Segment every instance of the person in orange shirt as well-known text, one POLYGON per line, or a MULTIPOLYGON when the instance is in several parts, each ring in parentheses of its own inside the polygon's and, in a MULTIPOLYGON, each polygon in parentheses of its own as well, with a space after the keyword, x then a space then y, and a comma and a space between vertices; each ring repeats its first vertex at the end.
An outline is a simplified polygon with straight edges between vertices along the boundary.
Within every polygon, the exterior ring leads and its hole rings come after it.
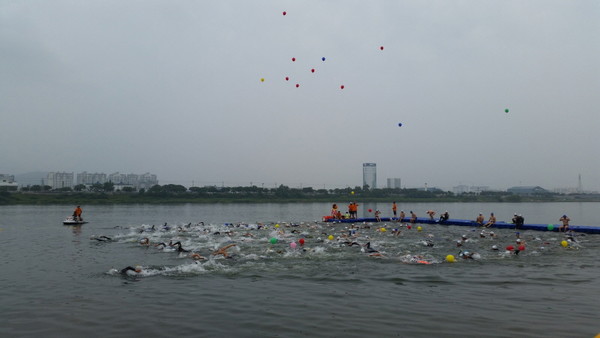
POLYGON ((73 216, 74 220, 78 221, 82 221, 81 214, 82 216, 82 210, 80 206, 77 206, 75 210, 74 211, 73 216))
POLYGON ((397 215, 397 206, 395 200, 392 205, 393 216, 396 217, 397 215))

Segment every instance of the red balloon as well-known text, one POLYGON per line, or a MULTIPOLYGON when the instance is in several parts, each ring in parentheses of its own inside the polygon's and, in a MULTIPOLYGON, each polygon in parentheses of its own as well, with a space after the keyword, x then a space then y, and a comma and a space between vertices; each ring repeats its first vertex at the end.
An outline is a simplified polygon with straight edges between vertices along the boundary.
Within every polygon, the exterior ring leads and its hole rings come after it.
POLYGON ((514 250, 514 246, 510 245, 506 247, 506 250, 509 251, 513 251, 514 250))
POLYGON ((411 225, 407 225, 407 229, 411 229, 413 227, 411 225))
POLYGON ((289 77, 285 77, 285 80, 288 81, 289 81, 289 77))
POLYGON ((525 246, 523 245, 521 245, 518 247, 519 251, 524 251, 525 250, 525 246))
POLYGON ((343 89, 346 87, 343 85, 341 85, 340 88, 343 89))
POLYGON ((372 213, 372 209, 368 209, 369 214, 371 211, 372 213))
POLYGON ((292 61, 295 62, 296 60, 295 56, 294 58, 293 56, 292 61))
POLYGON ((285 16, 287 14, 286 11, 283 11, 282 15, 283 14, 285 16))
POLYGON ((384 50, 384 47, 382 46, 381 45, 380 50, 384 50))
POLYGON ((312 70, 311 68, 311 72, 314 73, 315 71, 314 67, 312 70))
POLYGON ((297 84, 295 85, 297 89, 300 85, 298 84, 297 84))
POLYGON ((299 242, 301 246, 304 245, 305 241, 302 237, 300 240, 299 238, 299 242))

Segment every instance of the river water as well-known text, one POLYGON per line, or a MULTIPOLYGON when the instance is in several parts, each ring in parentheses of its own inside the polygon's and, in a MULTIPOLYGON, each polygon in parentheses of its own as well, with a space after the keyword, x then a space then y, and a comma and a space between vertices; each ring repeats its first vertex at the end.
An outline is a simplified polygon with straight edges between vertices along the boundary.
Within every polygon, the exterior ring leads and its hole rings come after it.
MULTIPOLYGON (((329 213, 330 203, 299 203, 295 204, 214 204, 83 206, 86 225, 75 227, 61 225, 72 208, 63 206, 0 206, 0 244, 3 256, 0 262, 0 336, 33 337, 174 337, 593 337, 600 332, 599 294, 600 235, 576 235, 566 248, 560 243, 568 238, 559 233, 491 229, 483 230, 469 227, 430 225, 409 229, 396 223, 337 225, 320 223, 321 217, 329 213), (517 255, 503 250, 507 245, 516 245, 517 235, 526 248, 517 255), (186 252, 154 244, 179 241, 186 252), (227 250, 228 258, 210 253, 228 244, 236 244, 227 250), (141 273, 120 273, 127 266, 141 266, 141 273), (372 256, 363 245, 369 242, 382 256, 372 256), (473 252, 476 259, 460 259, 460 250, 473 252), (208 259, 195 261, 190 254, 196 253, 208 259), (455 255, 455 263, 444 262, 447 255, 455 255), (148 247, 139 243, 143 237, 150 240, 148 247)), ((561 214, 568 214, 574 225, 599 225, 597 215, 600 203, 522 203, 518 204, 432 203, 428 204, 399 204, 399 209, 415 211, 422 218, 426 210, 449 211, 452 218, 473 219, 477 213, 495 212, 499 220, 509 221, 514 212, 523 214, 527 223, 557 223, 561 214)), ((359 216, 366 215, 368 209, 380 209, 383 216, 390 216, 390 204, 361 204, 359 216)))

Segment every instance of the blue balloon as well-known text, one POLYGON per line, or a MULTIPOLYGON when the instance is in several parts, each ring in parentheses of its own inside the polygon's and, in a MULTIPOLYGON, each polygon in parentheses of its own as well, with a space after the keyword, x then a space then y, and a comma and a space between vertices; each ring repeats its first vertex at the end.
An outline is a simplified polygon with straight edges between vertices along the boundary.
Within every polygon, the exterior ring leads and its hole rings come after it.
POLYGON ((325 61, 327 59, 324 57, 322 57, 322 61, 325 61))
POLYGON ((398 123, 398 126, 401 127, 402 125, 402 123, 398 123))

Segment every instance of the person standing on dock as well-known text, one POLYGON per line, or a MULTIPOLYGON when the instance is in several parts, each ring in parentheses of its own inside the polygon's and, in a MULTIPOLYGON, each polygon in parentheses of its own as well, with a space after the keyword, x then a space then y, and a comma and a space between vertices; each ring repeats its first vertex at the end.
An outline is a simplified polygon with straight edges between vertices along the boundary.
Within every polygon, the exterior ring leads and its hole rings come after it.
POLYGON ((395 200, 392 205, 392 210, 394 218, 395 217, 397 216, 397 206, 395 200))
POLYGON ((561 223, 562 221, 562 226, 559 227, 558 231, 560 232, 562 231, 567 232, 569 229, 569 223, 570 219, 565 213, 559 220, 561 223))
POLYGON ((514 214, 512 221, 515 225, 515 229, 519 229, 523 226, 524 222, 524 219, 521 214, 514 214))

